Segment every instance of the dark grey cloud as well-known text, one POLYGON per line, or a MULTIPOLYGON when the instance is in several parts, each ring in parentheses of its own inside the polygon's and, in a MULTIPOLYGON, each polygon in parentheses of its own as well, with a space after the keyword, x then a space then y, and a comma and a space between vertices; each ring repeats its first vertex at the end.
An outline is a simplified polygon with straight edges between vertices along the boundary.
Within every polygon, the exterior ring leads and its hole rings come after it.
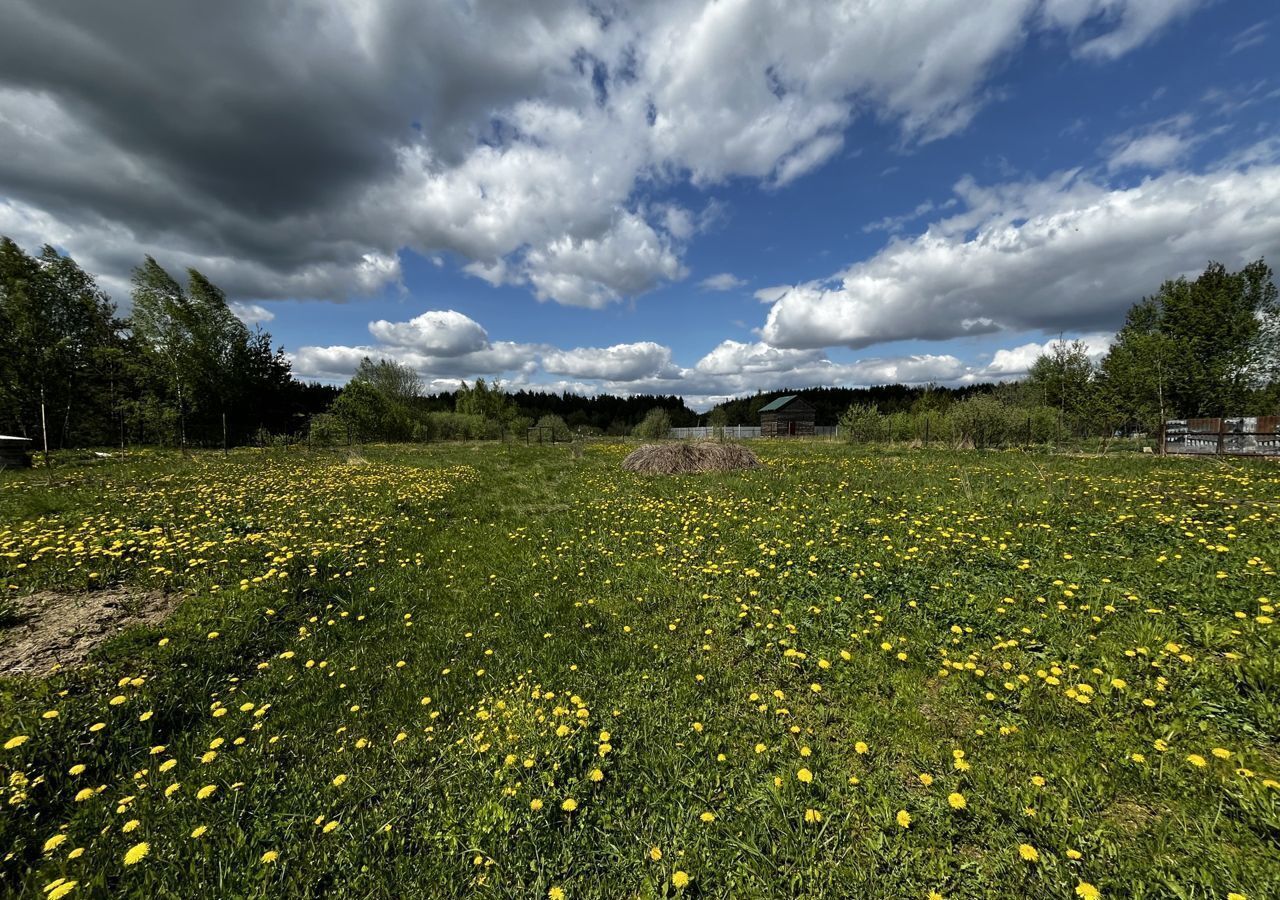
POLYGON ((1035 28, 1120 30, 1108 54, 1140 43, 1201 0, 1127 0, 1065 4, 1058 0, 932 0, 926 10, 891 5, 868 17, 855 2, 817 2, 802 16, 787 2, 728 4, 686 0, 647 3, 511 0, 227 0, 223 2, 4 0, 0 61, 0 228, 27 243, 57 241, 117 289, 144 251, 170 266, 198 265, 239 298, 308 297, 336 299, 376 290, 399 279, 398 252, 454 250, 479 278, 527 286, 538 298, 597 308, 686 275, 681 256, 696 233, 689 211, 647 204, 647 186, 678 179, 712 187, 739 175, 779 186, 824 164, 843 144, 843 130, 863 110, 899 124, 908 140, 936 139, 964 128, 989 93, 982 88, 993 70, 1035 28))

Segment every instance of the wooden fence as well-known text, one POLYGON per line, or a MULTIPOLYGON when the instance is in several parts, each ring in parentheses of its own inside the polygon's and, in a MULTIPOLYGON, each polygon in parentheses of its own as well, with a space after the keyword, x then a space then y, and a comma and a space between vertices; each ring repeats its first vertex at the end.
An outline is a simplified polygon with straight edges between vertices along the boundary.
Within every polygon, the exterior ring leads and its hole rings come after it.
POLYGON ((1163 452, 1171 454, 1258 456, 1280 457, 1280 416, 1213 418, 1197 418, 1166 421, 1162 431, 1163 452))

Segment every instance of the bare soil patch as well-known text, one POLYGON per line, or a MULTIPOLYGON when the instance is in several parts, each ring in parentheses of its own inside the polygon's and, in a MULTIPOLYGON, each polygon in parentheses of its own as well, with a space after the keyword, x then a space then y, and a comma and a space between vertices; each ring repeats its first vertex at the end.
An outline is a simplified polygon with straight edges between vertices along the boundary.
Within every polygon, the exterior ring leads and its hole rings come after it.
POLYGON ((69 668, 83 663, 93 649, 113 636, 134 625, 151 625, 164 621, 180 600, 179 595, 155 591, 138 591, 122 587, 82 593, 41 592, 11 601, 18 621, 0 629, 0 676, 45 676, 56 667, 69 668))

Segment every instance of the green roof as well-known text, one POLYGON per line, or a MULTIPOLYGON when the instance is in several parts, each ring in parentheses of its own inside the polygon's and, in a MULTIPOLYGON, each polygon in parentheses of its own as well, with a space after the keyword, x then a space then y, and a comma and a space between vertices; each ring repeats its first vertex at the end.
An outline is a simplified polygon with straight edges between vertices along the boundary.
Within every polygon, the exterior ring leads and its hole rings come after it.
POLYGON ((796 399, 796 395, 786 395, 778 398, 761 408, 760 412, 767 412, 780 410, 792 401, 796 399))

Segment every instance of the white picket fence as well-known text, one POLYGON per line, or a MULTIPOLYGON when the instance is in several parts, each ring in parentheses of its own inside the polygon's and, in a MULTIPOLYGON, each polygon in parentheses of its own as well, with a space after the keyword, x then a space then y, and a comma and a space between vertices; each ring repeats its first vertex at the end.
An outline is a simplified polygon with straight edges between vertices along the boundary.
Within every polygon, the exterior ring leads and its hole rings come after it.
MULTIPOLYGON (((715 428, 708 427, 671 428, 670 437, 677 439, 701 439, 717 437, 715 428)), ((745 439, 760 438, 762 429, 758 426, 744 426, 738 425, 723 427, 723 437, 730 439, 745 439)), ((838 436, 838 426, 815 426, 815 437, 822 438, 834 438, 838 436)))

